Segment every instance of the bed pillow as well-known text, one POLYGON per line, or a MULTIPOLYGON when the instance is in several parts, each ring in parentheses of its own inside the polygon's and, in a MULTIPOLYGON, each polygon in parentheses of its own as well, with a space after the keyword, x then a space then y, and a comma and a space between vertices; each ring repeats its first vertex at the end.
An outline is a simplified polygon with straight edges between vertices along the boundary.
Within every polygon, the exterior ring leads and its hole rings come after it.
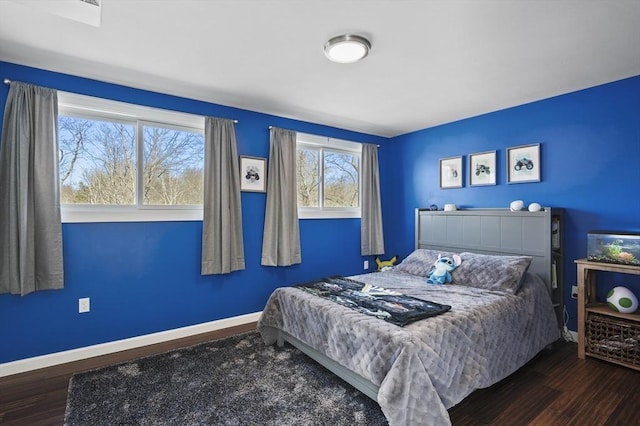
POLYGON ((464 252, 460 254, 462 262, 452 273, 453 280, 453 284, 463 285, 491 290, 496 290, 514 294, 518 291, 532 259, 530 256, 514 256, 492 255, 464 252))
POLYGON ((434 264, 437 260, 439 255, 443 257, 446 256, 451 256, 458 253, 426 249, 416 249, 398 265, 393 268, 394 271, 404 272, 418 276, 427 277, 429 274, 434 264))

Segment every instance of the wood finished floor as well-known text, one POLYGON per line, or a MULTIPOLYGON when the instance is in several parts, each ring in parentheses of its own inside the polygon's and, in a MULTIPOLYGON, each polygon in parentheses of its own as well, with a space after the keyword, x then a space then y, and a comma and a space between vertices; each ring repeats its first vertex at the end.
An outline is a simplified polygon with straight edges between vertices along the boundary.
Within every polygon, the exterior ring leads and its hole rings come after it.
MULTIPOLYGON (((449 412, 454 426, 502 425, 609 425, 640 425, 640 372, 593 359, 579 360, 576 355, 577 349, 575 344, 560 342, 550 351, 545 351, 520 370, 501 382, 487 389, 476 391, 449 412)), ((159 353, 256 329, 254 324, 246 325, 146 347, 11 376, 0 378, 0 425, 27 425, 31 426, 62 425, 66 403, 68 383, 73 373, 133 359, 155 353, 159 353)))

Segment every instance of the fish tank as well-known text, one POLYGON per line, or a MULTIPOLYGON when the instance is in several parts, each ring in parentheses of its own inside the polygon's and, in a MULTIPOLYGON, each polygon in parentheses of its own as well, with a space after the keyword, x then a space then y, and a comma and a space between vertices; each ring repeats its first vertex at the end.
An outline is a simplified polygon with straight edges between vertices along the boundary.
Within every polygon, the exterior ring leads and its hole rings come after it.
POLYGON ((640 233, 607 231, 590 231, 588 234, 588 242, 587 259, 591 261, 620 264, 640 266, 640 233))

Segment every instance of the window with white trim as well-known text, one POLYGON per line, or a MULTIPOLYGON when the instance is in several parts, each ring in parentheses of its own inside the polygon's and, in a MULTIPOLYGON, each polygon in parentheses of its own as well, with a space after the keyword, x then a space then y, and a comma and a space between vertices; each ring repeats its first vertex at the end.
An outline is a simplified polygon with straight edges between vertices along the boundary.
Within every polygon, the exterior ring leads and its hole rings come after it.
POLYGON ((301 133, 297 133, 297 189, 298 213, 300 218, 339 218, 360 217, 360 178, 361 144, 353 142, 301 133))
POLYGON ((204 117, 78 95, 59 92, 59 114, 58 123, 60 195, 63 222, 186 220, 202 220, 204 153, 204 117))

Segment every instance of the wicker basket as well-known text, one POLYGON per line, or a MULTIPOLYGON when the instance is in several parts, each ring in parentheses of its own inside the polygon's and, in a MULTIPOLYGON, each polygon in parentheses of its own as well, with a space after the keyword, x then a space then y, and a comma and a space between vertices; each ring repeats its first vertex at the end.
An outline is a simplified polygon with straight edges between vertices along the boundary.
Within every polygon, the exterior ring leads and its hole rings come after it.
POLYGON ((587 354, 601 358, 632 366, 636 368, 640 367, 640 323, 630 321, 596 313, 590 312, 587 317, 585 341, 587 354))

